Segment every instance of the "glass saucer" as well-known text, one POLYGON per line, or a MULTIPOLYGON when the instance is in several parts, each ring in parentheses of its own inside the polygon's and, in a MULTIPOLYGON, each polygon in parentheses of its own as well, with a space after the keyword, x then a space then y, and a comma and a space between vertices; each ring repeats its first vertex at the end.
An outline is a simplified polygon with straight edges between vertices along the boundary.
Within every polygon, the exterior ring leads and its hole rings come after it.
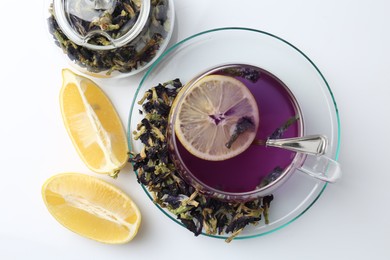
MULTIPOLYGON (((136 103, 142 98, 145 91, 158 84, 177 78, 184 84, 201 72, 214 67, 227 64, 249 64, 269 71, 286 84, 295 96, 300 106, 305 126, 305 135, 316 134, 322 134, 327 136, 329 140, 329 145, 326 155, 334 160, 338 159, 340 144, 340 122, 336 103, 331 90, 324 77, 314 63, 300 50, 285 40, 266 32, 248 28, 229 27, 231 28, 219 28, 198 33, 179 42, 163 53, 149 69, 140 83, 133 100, 129 116, 128 127, 129 150, 138 154, 142 148, 142 143, 133 140, 131 134, 143 117, 138 111, 143 108, 136 103)), ((244 239, 256 237, 271 233, 286 226, 304 214, 318 199, 328 184, 296 171, 284 184, 273 193, 274 199, 271 204, 269 215, 270 223, 266 225, 263 220, 256 225, 249 225, 234 239, 244 239)), ((177 220, 175 215, 155 204, 164 214, 180 225, 184 226, 177 220)), ((225 239, 230 235, 209 235, 201 233, 212 237, 225 239)), ((153 201, 152 197, 147 188, 143 187, 148 197, 153 201)))

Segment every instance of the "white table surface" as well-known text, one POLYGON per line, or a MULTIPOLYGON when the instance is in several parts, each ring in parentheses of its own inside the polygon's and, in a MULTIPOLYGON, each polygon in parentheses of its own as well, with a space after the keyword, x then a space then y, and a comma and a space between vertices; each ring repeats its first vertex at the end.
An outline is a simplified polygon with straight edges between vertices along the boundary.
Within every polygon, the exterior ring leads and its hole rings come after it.
MULTIPOLYGON (((388 165, 390 158, 389 146, 390 112, 390 2, 386 0, 327 0, 232 1, 228 0, 175 0, 176 14, 176 41, 201 31, 217 27, 240 26, 260 29, 282 37, 296 46, 314 61, 330 84, 339 108, 341 120, 341 152, 339 161, 342 165, 343 177, 337 184, 329 185, 318 201, 299 219, 281 230, 255 239, 234 241, 228 245, 222 240, 202 236, 196 237, 163 215, 148 199, 128 166, 117 180, 101 177, 120 187, 130 195, 139 206, 143 216, 143 223, 136 238, 129 244, 117 246, 106 245, 83 238, 67 230, 57 223, 44 206, 41 196, 41 186, 48 177, 60 172, 78 172, 93 175, 80 160, 63 126, 58 100, 61 83, 61 69, 68 66, 58 49, 50 41, 44 19, 45 10, 43 1, 27 1, 2 1, 1 24, 1 83, 0 108, 1 132, 0 231, 0 259, 187 259, 377 259, 390 259, 390 173, 388 165)), ((112 100, 126 126, 132 97, 142 75, 129 78, 97 81, 112 100)))

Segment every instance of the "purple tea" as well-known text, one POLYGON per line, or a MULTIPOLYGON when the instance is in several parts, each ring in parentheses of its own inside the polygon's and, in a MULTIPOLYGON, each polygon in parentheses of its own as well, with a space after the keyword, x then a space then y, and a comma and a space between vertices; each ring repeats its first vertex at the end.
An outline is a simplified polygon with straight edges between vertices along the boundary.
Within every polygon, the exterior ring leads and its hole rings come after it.
MULTIPOLYGON (((291 151, 270 147, 255 145, 251 145, 247 150, 235 157, 221 161, 210 161, 201 159, 191 154, 181 145, 179 140, 176 138, 178 152, 183 162, 194 177, 204 184, 215 189, 226 192, 236 192, 234 193, 253 191, 263 180, 267 176, 277 168, 284 169, 290 165, 295 157, 296 153, 291 151)), ((282 126, 287 120, 299 114, 298 108, 295 106, 294 98, 286 86, 277 78, 267 71, 259 68, 247 65, 228 65, 220 68, 214 69, 209 73, 203 74, 203 76, 215 74, 231 76, 239 80, 247 86, 255 98, 259 109, 260 123, 257 133, 256 139, 265 140, 278 128, 282 126), (252 71, 249 74, 241 73, 246 71, 252 71), (252 77, 258 75, 258 79, 252 77)), ((288 138, 301 136, 301 130, 299 124, 295 122, 283 133, 283 138, 288 138)))

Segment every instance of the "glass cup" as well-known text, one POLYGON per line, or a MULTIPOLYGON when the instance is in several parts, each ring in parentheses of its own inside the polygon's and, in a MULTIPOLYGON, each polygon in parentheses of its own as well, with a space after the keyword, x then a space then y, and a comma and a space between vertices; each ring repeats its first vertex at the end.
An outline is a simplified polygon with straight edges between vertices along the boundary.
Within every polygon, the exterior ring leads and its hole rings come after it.
MULTIPOLYGON (((325 155, 326 150, 320 154, 313 154, 309 150, 308 152, 300 151, 304 147, 305 131, 305 127, 304 118, 298 102, 293 94, 283 82, 270 73, 263 69, 254 66, 243 64, 230 64, 218 66, 202 73, 190 80, 183 88, 172 106, 168 122, 167 136, 169 150, 171 159, 175 165, 178 172, 186 182, 195 187, 197 190, 205 195, 227 201, 247 201, 271 194, 285 182, 294 172, 299 171, 304 173, 319 180, 332 183, 337 181, 341 175, 341 171, 339 163, 325 155), (217 186, 222 187, 224 180, 217 185, 209 185, 193 172, 208 171, 210 175, 215 174, 219 178, 223 178, 223 171, 228 171, 228 166, 224 167, 223 162, 215 167, 203 160, 195 161, 198 165, 203 164, 204 168, 196 167, 196 171, 186 163, 194 159, 188 158, 189 153, 185 152, 175 132, 175 126, 178 114, 178 109, 185 100, 187 95, 197 82, 206 76, 214 73, 218 74, 222 71, 230 70, 241 66, 244 68, 253 68, 257 70, 261 73, 265 73, 275 78, 281 85, 289 96, 289 98, 294 107, 295 113, 297 117, 298 131, 298 136, 294 138, 288 138, 289 145, 284 148, 280 146, 280 142, 283 142, 288 139, 280 139, 268 140, 281 149, 286 149, 296 151, 290 163, 280 171, 265 176, 263 179, 267 179, 266 184, 256 185, 253 190, 245 191, 234 191, 217 188, 217 186), (298 141, 291 144, 291 140, 298 141), (212 166, 213 170, 209 170, 212 166)), ((243 156, 251 156, 250 160, 254 160, 258 163, 268 163, 261 158, 249 153, 243 156)), ((257 174, 253 168, 248 167, 244 167, 243 171, 249 171, 254 174, 257 174)), ((319 135, 323 141, 323 145, 327 147, 327 138, 323 135, 319 135)), ((248 174, 242 172, 237 174, 236 178, 243 178, 248 174)), ((247 164, 247 160, 235 160, 237 164, 247 164)), ((260 129, 262 125, 260 122, 260 129)))

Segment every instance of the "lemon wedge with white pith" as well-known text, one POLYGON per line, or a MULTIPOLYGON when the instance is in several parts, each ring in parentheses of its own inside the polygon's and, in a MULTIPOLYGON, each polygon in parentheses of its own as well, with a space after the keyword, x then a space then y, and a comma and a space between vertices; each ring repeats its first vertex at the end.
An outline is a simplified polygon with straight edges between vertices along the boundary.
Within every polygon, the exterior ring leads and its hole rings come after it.
POLYGON ((258 107, 255 99, 249 89, 240 81, 232 77, 221 75, 208 75, 197 81, 192 85, 185 86, 182 90, 172 108, 176 111, 176 118, 174 126, 176 135, 183 146, 192 154, 198 157, 207 160, 218 161, 231 158, 245 151, 252 143, 256 135, 259 123, 259 116, 258 107), (238 123, 243 118, 249 118, 253 124, 253 128, 240 134, 230 148, 226 147, 235 130, 238 123))
POLYGON ((69 135, 80 157, 91 170, 98 173, 107 173, 112 176, 116 176, 120 170, 126 163, 128 159, 128 152, 125 132, 120 119, 114 107, 107 96, 98 85, 88 78, 76 74, 67 68, 62 71, 63 83, 60 95, 60 103, 63 120, 69 135))
POLYGON ((42 188, 42 193, 43 199, 48 210, 57 221, 70 230, 85 237, 101 242, 111 244, 122 244, 131 241, 137 233, 141 222, 141 215, 139 210, 135 203, 122 191, 111 184, 92 176, 75 173, 65 173, 56 175, 48 179, 44 184, 42 188))

